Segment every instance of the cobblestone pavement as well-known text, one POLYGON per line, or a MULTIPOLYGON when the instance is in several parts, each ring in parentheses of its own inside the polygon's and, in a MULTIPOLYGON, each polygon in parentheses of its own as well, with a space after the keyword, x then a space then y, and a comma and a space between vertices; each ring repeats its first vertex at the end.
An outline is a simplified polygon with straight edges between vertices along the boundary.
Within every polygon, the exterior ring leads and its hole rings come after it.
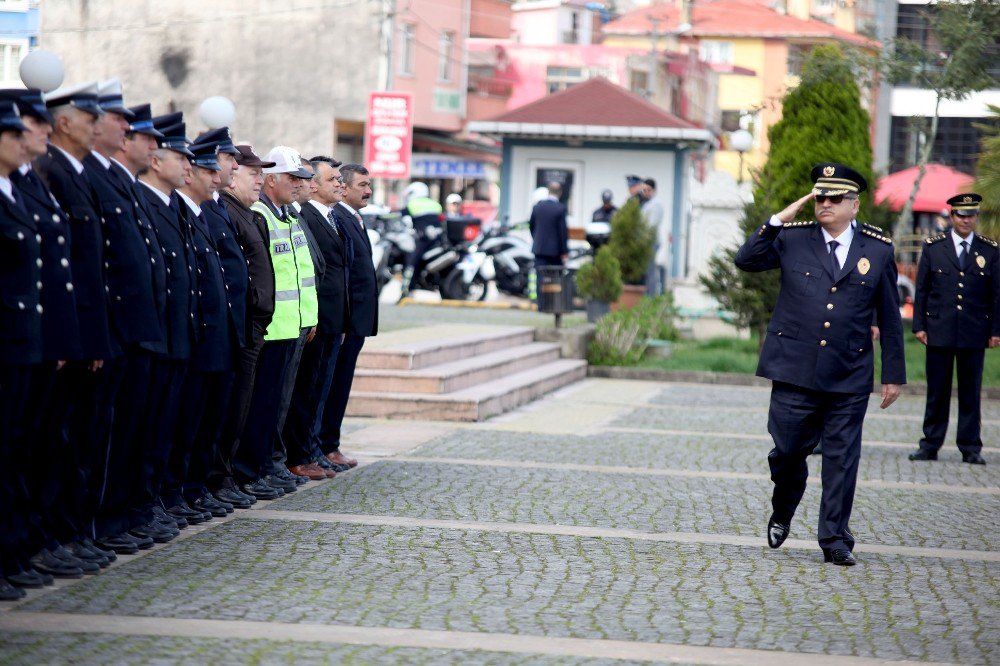
MULTIPOLYGON (((767 549, 763 533, 769 510, 767 389, 587 380, 504 417, 471 426, 352 420, 343 448, 360 456, 362 467, 284 498, 184 532, 183 538, 136 556, 125 556, 100 575, 57 585, 0 609, 0 662, 15 664, 193 663, 604 664, 659 662, 702 664, 875 663, 869 660, 1000 664, 1000 449, 987 447, 985 468, 963 464, 952 446, 937 463, 912 464, 904 457, 919 435, 922 400, 903 397, 897 413, 869 414, 852 529, 857 537, 860 566, 847 569, 824 565, 815 541, 821 458, 810 458, 813 477, 784 548, 767 549), (552 423, 537 427, 544 414, 577 415, 552 423)), ((983 424, 989 426, 1000 410, 989 402, 983 424)), ((984 428, 994 447, 1000 428, 984 428)))

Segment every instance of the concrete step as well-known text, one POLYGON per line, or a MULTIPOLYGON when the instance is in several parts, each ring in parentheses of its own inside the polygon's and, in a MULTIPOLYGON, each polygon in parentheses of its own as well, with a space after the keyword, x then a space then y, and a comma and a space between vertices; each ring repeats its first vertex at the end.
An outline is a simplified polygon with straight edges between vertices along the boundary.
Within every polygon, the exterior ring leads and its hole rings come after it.
POLYGON ((442 394, 401 393, 352 390, 346 415, 384 418, 456 421, 481 421, 527 403, 544 394, 566 385, 583 379, 586 375, 587 361, 572 359, 560 359, 491 381, 460 390, 442 394))
POLYGON ((539 366, 560 359, 559 345, 552 343, 532 343, 481 354, 476 354, 469 357, 416 370, 390 370, 358 368, 355 374, 352 391, 368 391, 372 392, 436 394, 451 393, 539 366))
POLYGON ((503 326, 483 326, 451 324, 445 326, 433 326, 395 331, 369 338, 358 359, 357 369, 406 370, 417 370, 455 361, 472 356, 487 354, 509 348, 529 344, 534 340, 534 329, 527 327, 503 326))

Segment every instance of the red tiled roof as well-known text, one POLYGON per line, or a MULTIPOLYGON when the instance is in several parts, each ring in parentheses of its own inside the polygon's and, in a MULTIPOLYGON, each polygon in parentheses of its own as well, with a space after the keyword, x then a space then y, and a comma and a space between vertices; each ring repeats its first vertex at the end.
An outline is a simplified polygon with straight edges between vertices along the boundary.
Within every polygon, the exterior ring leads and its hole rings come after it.
MULTIPOLYGON (((878 44, 862 36, 814 19, 804 20, 788 15, 781 14, 764 4, 750 0, 698 0, 692 7, 691 29, 682 34, 697 37, 819 38, 832 39, 857 45, 874 47, 878 44)), ((661 33, 677 29, 681 14, 673 1, 636 8, 603 26, 604 34, 624 34, 647 35, 652 33, 652 19, 657 21, 657 30, 661 33)))
POLYGON ((633 127, 656 127, 694 129, 698 126, 663 110, 635 94, 601 77, 596 77, 507 112, 490 120, 496 122, 633 127))

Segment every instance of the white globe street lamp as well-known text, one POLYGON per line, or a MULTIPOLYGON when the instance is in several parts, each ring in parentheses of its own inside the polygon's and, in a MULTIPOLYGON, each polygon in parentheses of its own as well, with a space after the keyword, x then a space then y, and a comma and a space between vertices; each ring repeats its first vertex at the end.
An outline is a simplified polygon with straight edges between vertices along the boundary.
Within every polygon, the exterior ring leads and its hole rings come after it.
POLYGON ((752 148, 753 144, 753 137, 751 133, 744 129, 740 129, 730 133, 730 138, 729 145, 731 149, 737 151, 739 155, 739 165, 738 182, 743 183, 743 170, 744 154, 752 148))
POLYGON ((221 96, 214 96, 205 99, 199 107, 199 114, 201 119, 209 129, 215 129, 230 126, 235 118, 235 107, 232 101, 225 97, 221 96))
POLYGON ((19 67, 19 74, 22 81, 27 88, 35 88, 47 93, 56 89, 62 84, 64 77, 64 70, 63 63, 57 54, 45 50, 37 49, 27 54, 22 60, 19 67))

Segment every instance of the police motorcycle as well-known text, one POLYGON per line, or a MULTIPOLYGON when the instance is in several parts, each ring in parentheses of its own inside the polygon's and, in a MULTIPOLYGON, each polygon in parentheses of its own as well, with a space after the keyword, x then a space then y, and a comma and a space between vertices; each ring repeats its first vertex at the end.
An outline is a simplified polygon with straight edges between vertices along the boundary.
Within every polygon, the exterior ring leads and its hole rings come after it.
POLYGON ((527 229, 527 223, 522 223, 513 227, 507 224, 496 224, 485 230, 477 242, 478 250, 485 254, 484 265, 485 269, 480 271, 483 278, 488 280, 487 275, 492 274, 498 291, 513 296, 530 297, 529 290, 530 277, 534 268, 534 256, 531 250, 531 241, 526 237, 515 233, 518 228, 527 229), (492 263, 492 271, 488 264, 492 263))
POLYGON ((401 274, 406 266, 406 258, 415 248, 414 234, 411 221, 408 217, 392 212, 387 208, 371 205, 361 211, 372 246, 373 261, 375 268, 377 283, 379 291, 397 274, 401 274))

